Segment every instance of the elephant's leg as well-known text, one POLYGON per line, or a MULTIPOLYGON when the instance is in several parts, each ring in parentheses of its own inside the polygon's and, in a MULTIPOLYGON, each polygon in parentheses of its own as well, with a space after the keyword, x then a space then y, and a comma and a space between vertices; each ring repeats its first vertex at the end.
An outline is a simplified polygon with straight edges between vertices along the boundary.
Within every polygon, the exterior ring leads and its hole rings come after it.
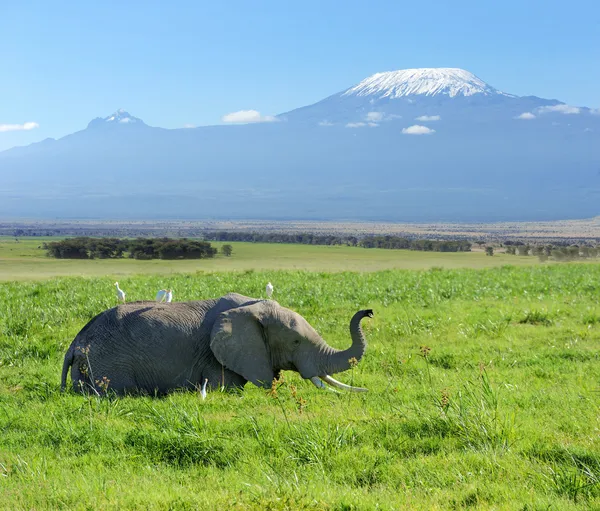
POLYGON ((203 382, 206 377, 208 380, 207 388, 215 390, 225 387, 225 389, 234 388, 242 388, 248 381, 242 376, 234 372, 227 369, 219 364, 212 364, 209 366, 204 368, 200 381, 203 382))
POLYGON ((74 391, 84 394, 89 392, 93 388, 91 384, 91 379, 89 375, 87 360, 83 357, 79 356, 75 356, 71 368, 71 378, 74 391))

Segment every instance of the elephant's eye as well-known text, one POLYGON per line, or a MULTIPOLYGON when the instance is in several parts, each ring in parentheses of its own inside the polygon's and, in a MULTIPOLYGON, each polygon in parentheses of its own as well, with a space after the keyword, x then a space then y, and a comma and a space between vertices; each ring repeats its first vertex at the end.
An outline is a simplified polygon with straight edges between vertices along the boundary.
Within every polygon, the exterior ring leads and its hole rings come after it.
POLYGON ((295 339, 294 341, 294 345, 299 345, 300 343, 300 339, 295 339))

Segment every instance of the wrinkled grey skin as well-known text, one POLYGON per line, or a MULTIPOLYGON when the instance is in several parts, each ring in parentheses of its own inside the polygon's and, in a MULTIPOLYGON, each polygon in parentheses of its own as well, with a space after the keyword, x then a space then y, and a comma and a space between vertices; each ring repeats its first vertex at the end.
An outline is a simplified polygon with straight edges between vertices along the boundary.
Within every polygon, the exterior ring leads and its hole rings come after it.
POLYGON ((65 388, 67 376, 70 367, 74 390, 104 393, 107 387, 101 381, 108 378, 108 390, 120 394, 132 392, 163 394, 178 388, 197 388, 208 377, 208 387, 242 387, 248 380, 257 386, 268 387, 281 370, 296 370, 304 379, 344 371, 350 367, 349 359, 361 360, 367 344, 360 327, 360 320, 372 311, 360 311, 354 315, 350 325, 352 344, 346 351, 330 348, 302 316, 270 300, 259 300, 232 293, 219 299, 199 301, 170 303, 136 302, 120 305, 96 316, 79 332, 65 355, 61 389, 65 388))

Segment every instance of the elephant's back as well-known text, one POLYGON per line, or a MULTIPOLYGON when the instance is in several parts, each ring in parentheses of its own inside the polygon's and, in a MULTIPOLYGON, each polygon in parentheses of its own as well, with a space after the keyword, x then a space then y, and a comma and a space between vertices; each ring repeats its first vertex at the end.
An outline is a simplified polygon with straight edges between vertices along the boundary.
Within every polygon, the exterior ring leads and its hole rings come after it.
POLYGON ((203 300, 205 301, 161 303, 150 301, 134 302, 120 305, 106 311, 103 319, 104 327, 115 328, 124 333, 136 332, 137 335, 141 334, 140 329, 160 330, 164 335, 166 331, 179 331, 188 335, 201 328, 207 313, 214 306, 215 300, 203 300))
POLYGON ((215 299, 206 301, 161 303, 150 301, 144 301, 132 302, 116 306, 101 313, 87 323, 77 335, 74 341, 76 345, 83 347, 92 345, 97 348, 104 344, 110 350, 115 342, 121 345, 134 344, 136 349, 143 340, 150 342, 157 337, 164 339, 185 336, 193 336, 201 330, 207 312, 214 305, 215 299))

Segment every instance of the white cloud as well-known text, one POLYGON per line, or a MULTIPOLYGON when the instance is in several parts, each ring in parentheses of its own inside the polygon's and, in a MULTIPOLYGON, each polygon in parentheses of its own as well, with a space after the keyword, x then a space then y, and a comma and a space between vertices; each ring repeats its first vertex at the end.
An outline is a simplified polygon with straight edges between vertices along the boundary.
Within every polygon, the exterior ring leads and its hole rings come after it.
POLYGON ((187 123, 183 125, 183 128, 189 128, 187 129, 196 128, 196 125, 195 125, 191 123, 187 123))
POLYGON ((132 119, 128 117, 126 117, 121 119, 120 118, 119 123, 128 123, 132 122, 132 119))
POLYGON ((442 118, 441 117, 440 115, 433 115, 431 116, 423 115, 416 118, 415 119, 415 120, 424 122, 433 121, 438 121, 442 118))
POLYGON ((22 124, 0 124, 0 132, 19 131, 27 131, 38 128, 39 124, 35 122, 26 122, 22 124))
POLYGON ((234 112, 227 114, 222 117, 222 121, 226 123, 252 123, 269 122, 273 122, 277 121, 277 118, 273 116, 261 116, 260 112, 253 110, 239 110, 241 111, 234 112))
POLYGON ((536 110, 540 113, 550 113, 552 112, 566 114, 578 114, 581 112, 581 108, 563 104, 559 104, 556 105, 540 107, 536 110))
POLYGON ((378 124, 373 122, 355 122, 351 123, 347 123, 344 127, 350 128, 371 127, 378 127, 378 124))
POLYGON ((335 124, 326 120, 324 120, 318 123, 319 126, 332 126, 335 124))
POLYGON ((529 120, 535 119, 536 117, 533 113, 529 112, 525 112, 516 117, 516 119, 529 120))
POLYGON ((384 117, 384 113, 380 112, 372 111, 373 112, 368 112, 366 116, 366 120, 372 122, 378 122, 382 121, 384 117))
POLYGON ((413 135, 424 135, 436 133, 434 132, 436 131, 425 126, 419 125, 412 125, 412 126, 402 129, 402 133, 404 134, 413 135))
POLYGON ((591 114, 596 115, 600 115, 600 108, 596 108, 598 109, 591 109, 590 112, 591 114))

